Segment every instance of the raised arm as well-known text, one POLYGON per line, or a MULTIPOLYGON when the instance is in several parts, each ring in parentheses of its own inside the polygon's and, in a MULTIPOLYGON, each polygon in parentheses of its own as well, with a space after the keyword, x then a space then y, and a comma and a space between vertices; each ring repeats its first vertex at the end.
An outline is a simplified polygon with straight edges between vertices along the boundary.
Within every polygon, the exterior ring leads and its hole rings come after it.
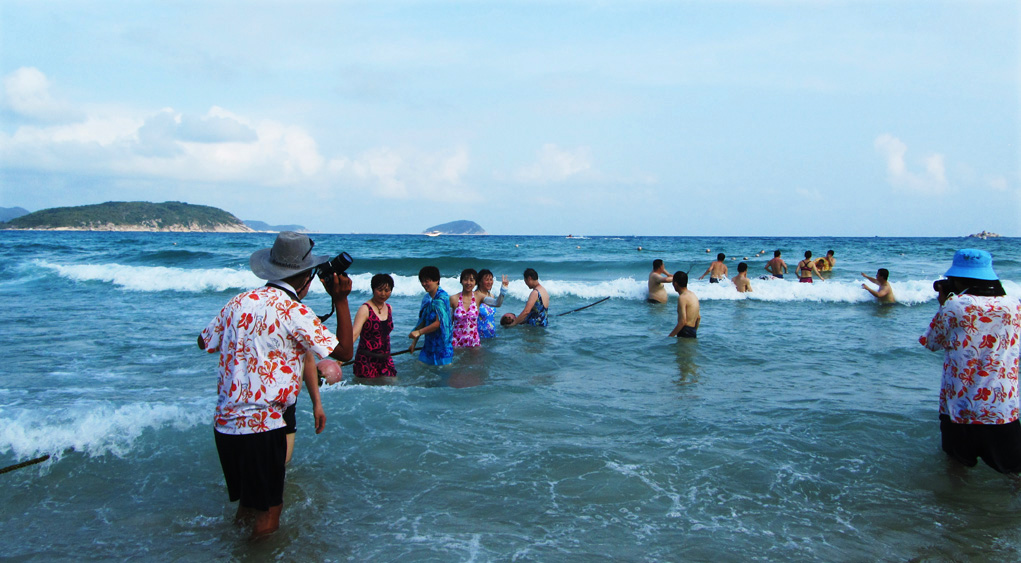
POLYGON ((321 280, 325 288, 331 297, 336 311, 336 320, 337 324, 336 333, 338 340, 338 346, 328 355, 343 362, 351 359, 353 355, 353 343, 351 318, 349 310, 348 299, 352 285, 351 279, 345 274, 334 273, 331 277, 321 280))

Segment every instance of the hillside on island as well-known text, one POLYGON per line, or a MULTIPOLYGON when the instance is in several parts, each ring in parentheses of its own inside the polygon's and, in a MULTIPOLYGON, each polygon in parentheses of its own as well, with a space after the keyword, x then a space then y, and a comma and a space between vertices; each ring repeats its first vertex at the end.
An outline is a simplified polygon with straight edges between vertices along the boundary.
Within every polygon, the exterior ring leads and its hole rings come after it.
POLYGON ((100 204, 45 209, 16 218, 0 225, 4 229, 110 231, 218 232, 253 232, 250 228, 232 214, 214 207, 175 202, 154 203, 148 202, 108 202, 100 204))
POLYGON ((460 220, 437 225, 426 229, 423 234, 465 235, 483 235, 488 234, 482 227, 473 221, 464 220, 460 220))

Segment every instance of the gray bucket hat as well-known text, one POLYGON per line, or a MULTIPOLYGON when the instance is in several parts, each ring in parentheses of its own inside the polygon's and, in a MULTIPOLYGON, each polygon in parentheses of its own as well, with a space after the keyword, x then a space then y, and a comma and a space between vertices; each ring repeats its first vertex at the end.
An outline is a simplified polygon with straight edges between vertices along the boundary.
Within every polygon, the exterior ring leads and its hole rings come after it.
POLYGON ((290 231, 279 232, 272 247, 258 250, 251 255, 250 262, 250 267, 255 275, 264 280, 276 280, 283 279, 315 267, 330 260, 330 256, 318 256, 311 253, 315 243, 306 235, 290 231))

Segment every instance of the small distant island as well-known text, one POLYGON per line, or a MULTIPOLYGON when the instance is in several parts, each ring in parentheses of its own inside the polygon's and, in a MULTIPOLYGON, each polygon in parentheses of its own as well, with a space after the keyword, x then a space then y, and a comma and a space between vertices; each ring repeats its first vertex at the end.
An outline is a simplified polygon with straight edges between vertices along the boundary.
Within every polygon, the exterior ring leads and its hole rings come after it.
POLYGON ((50 208, 23 215, 0 224, 0 229, 35 230, 105 231, 190 232, 255 232, 231 213, 213 207, 176 202, 153 203, 149 202, 106 202, 106 203, 73 207, 50 208))
POLYGON ((488 234, 482 227, 473 221, 463 220, 459 220, 430 227, 421 233, 429 236, 448 235, 484 235, 488 234))
POLYGON ((993 238, 998 238, 1002 236, 996 233, 990 232, 984 230, 979 233, 968 235, 968 238, 978 238, 982 239, 993 238))
POLYGON ((306 233, 311 232, 305 226, 293 224, 285 225, 270 225, 262 221, 252 220, 244 220, 243 223, 255 231, 262 232, 275 232, 292 231, 302 233, 306 233))

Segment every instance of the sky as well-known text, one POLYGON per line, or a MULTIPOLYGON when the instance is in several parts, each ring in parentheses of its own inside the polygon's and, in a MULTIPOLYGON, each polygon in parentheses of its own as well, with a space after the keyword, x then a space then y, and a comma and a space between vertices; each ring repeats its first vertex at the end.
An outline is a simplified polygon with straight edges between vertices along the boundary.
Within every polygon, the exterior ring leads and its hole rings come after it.
POLYGON ((301 225, 326 233, 417 233, 447 221, 470 220, 499 235, 828 236, 962 236, 984 230, 1021 237, 1021 4, 1013 0, 745 1, 272 1, 0 0, 0 207, 48 208, 116 201, 178 201, 219 207, 245 220, 301 225))

